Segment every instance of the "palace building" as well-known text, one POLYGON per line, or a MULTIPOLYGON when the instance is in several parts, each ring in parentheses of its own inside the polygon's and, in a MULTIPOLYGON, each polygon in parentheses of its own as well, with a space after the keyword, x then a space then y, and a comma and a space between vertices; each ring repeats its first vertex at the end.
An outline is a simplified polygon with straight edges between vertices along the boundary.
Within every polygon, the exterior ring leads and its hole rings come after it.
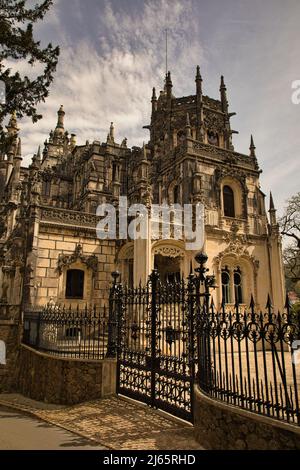
POLYGON ((260 171, 252 135, 249 153, 242 154, 234 151, 230 119, 235 113, 229 111, 226 86, 221 76, 220 99, 213 99, 203 94, 200 70, 197 66, 194 94, 183 97, 175 97, 170 72, 166 75, 164 89, 157 95, 153 88, 151 122, 145 127, 150 133, 149 142, 142 147, 127 147, 127 140, 116 142, 112 122, 105 142, 95 141, 77 145, 76 136, 65 131, 65 110, 60 106, 55 130, 51 131, 42 151, 39 148, 28 168, 22 166, 22 152, 16 115, 12 115, 6 130, 12 142, 7 152, 0 157, 0 310, 12 318, 21 311, 52 302, 72 306, 96 305, 104 308, 107 303, 112 271, 118 270, 121 274, 121 281, 132 285, 145 284, 153 267, 157 268, 162 281, 172 281, 187 276, 194 265, 195 252, 186 250, 185 239, 157 239, 152 237, 150 228, 147 239, 131 240, 99 240, 96 234, 98 204, 105 203, 117 205, 119 196, 127 196, 129 203, 142 203, 150 209, 152 204, 203 204, 205 208, 205 244, 203 248, 208 256, 208 269, 216 275, 217 287, 213 294, 216 306, 224 301, 229 307, 237 302, 248 305, 252 294, 258 308, 264 308, 269 293, 275 308, 282 309, 284 302, 284 281, 281 252, 281 241, 272 195, 270 195, 268 214, 266 210, 266 198, 260 187, 260 171))

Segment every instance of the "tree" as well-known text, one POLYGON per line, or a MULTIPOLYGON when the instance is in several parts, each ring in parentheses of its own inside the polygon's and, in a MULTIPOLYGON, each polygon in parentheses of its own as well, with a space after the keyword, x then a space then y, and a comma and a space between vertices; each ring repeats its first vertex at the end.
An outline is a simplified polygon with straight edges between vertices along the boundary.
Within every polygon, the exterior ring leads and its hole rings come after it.
POLYGON ((280 220, 281 232, 283 236, 287 237, 290 243, 284 250, 283 255, 288 288, 292 288, 300 293, 300 288, 299 284, 300 280, 300 192, 290 198, 284 215, 280 220))
POLYGON ((6 98, 5 103, 0 104, 0 131, 3 140, 4 133, 2 125, 5 117, 15 111, 18 118, 29 115, 34 123, 43 117, 37 113, 37 106, 39 102, 44 101, 48 94, 48 90, 50 85, 53 80, 58 60, 59 52, 59 47, 53 47, 51 43, 43 49, 39 41, 35 41, 33 33, 33 24, 43 19, 53 2, 53 0, 45 0, 31 8, 26 6, 27 0, 0 0, 0 80, 5 83, 6 91, 6 98), (24 60, 31 66, 41 64, 43 68, 43 72, 32 78, 30 78, 26 75, 22 77, 19 72, 13 73, 7 61, 19 61, 24 60))

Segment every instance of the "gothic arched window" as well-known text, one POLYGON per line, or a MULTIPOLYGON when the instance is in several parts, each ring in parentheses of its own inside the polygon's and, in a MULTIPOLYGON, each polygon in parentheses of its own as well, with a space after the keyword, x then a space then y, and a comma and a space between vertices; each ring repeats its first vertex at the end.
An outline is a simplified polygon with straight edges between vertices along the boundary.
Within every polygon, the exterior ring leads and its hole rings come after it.
POLYGON ((243 302, 242 289, 242 275, 241 271, 239 267, 237 267, 234 271, 234 277, 233 275, 234 281, 234 287, 235 297, 235 301, 239 304, 243 302))
POLYGON ((45 180, 44 182, 43 180, 42 187, 42 195, 48 197, 50 196, 51 190, 51 181, 49 180, 45 180))
POLYGON ((77 269, 70 269, 67 271, 66 288, 66 298, 81 299, 83 298, 84 288, 84 271, 77 269))
POLYGON ((224 212, 224 216, 229 217, 235 217, 234 195, 233 191, 230 186, 225 185, 223 189, 223 202, 224 212))
POLYGON ((230 274, 227 266, 223 269, 222 270, 221 276, 222 284, 222 301, 225 303, 230 303, 230 274))

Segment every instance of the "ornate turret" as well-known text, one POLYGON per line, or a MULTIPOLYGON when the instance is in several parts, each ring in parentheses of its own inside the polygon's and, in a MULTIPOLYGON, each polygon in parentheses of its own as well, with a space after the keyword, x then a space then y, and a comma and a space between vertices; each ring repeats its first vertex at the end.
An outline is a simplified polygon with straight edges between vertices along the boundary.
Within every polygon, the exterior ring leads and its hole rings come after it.
POLYGON ((152 105, 152 113, 156 111, 157 109, 157 102, 156 91, 154 87, 153 89, 151 101, 152 105))
POLYGON ((64 133, 64 120, 65 112, 63 108, 63 105, 61 105, 57 113, 58 114, 58 118, 57 125, 55 131, 55 135, 60 134, 60 135, 64 133))
POLYGON ((111 123, 109 132, 107 136, 107 143, 114 143, 114 126, 112 121, 111 123))

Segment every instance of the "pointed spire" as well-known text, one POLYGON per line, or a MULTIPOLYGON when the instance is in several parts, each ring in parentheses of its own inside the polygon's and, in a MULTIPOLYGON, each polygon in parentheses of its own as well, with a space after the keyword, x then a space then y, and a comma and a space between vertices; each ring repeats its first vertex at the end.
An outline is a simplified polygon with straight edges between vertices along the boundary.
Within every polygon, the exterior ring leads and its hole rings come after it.
POLYGON ((166 75, 166 81, 165 85, 166 89, 167 97, 168 98, 170 99, 172 95, 172 87, 173 87, 172 83, 171 74, 169 70, 168 73, 166 75))
POLYGON ((156 111, 157 109, 157 100, 156 91, 154 87, 153 86, 152 95, 151 101, 152 105, 152 112, 156 111))
POLYGON ((191 127, 190 122, 189 113, 187 113, 186 118, 186 127, 185 125, 186 131, 186 137, 191 137, 191 127))
POLYGON ((152 99, 151 100, 152 102, 157 100, 156 91, 155 87, 153 87, 152 94, 152 99))
POLYGON ((270 222, 271 226, 277 225, 276 211, 273 199, 272 193, 270 190, 270 199, 269 206, 270 222))
POLYGON ((112 121, 111 123, 108 136, 107 141, 111 143, 114 143, 114 126, 112 121))
POLYGON ((41 150, 40 145, 39 145, 37 153, 37 162, 39 162, 40 164, 41 160, 41 150))
POLYGON ((270 193, 270 204, 269 208, 270 212, 271 210, 275 210, 275 208, 273 198, 271 190, 270 193))
POLYGON ((222 74, 221 78, 220 89, 220 93, 221 99, 222 109, 224 113, 228 113, 228 106, 227 95, 226 90, 227 92, 226 86, 224 81, 224 77, 222 74))
POLYGON ((58 114, 58 118, 57 127, 58 128, 64 129, 64 120, 65 112, 63 108, 63 105, 61 105, 57 113, 58 114))
POLYGON ((22 159, 22 153, 21 142, 21 138, 19 138, 18 141, 17 146, 15 159, 16 158, 22 159))
POLYGON ((255 149, 256 149, 254 142, 253 136, 251 133, 250 146, 249 148, 250 152, 250 156, 252 157, 256 157, 255 149))
POLYGON ((197 65, 196 72, 195 83, 196 81, 196 91, 197 95, 201 95, 202 93, 202 79, 200 71, 200 67, 201 66, 197 65))

